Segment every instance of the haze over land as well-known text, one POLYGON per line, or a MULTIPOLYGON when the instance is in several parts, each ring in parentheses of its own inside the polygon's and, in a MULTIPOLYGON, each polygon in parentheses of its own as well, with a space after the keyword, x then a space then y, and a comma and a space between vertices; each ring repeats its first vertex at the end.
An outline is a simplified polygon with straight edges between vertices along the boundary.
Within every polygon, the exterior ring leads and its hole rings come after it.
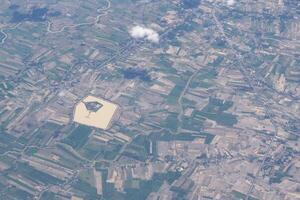
POLYGON ((299 145, 300 123, 300 42, 299 0, 88 0, 56 1, 50 0, 20 1, 1 0, 0 8, 0 200, 203 200, 289 200, 300 199, 300 172, 299 145))

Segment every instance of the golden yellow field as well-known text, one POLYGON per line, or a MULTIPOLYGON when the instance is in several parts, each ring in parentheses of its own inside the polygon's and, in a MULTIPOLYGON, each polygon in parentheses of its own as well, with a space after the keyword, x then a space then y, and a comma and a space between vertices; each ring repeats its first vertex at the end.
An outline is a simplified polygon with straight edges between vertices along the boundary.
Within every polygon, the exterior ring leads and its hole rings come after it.
POLYGON ((91 96, 88 96, 85 98, 80 102, 76 105, 74 113, 74 121, 81 124, 98 128, 104 129, 108 129, 113 116, 116 111, 118 107, 119 106, 103 99, 91 96), (101 104, 102 104, 102 106, 98 111, 94 112, 89 111, 84 104, 88 102, 97 102, 101 104))

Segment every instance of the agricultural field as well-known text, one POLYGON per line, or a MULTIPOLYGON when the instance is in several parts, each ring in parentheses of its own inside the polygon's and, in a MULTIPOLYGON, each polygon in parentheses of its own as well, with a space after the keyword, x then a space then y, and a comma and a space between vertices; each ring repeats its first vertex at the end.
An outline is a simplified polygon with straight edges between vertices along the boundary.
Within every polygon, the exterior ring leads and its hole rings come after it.
POLYGON ((197 199, 290 200, 299 199, 300 163, 299 159, 300 109, 300 42, 299 1, 295 0, 74 0, 40 0, 30 1, 0 0, 0 200, 182 200, 197 199))

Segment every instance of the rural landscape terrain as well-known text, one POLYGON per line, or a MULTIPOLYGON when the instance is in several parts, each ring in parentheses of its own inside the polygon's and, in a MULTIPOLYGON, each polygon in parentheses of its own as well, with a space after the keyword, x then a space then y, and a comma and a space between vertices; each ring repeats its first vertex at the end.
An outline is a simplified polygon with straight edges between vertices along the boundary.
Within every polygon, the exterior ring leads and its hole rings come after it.
POLYGON ((300 0, 25 0, 0 0, 0 200, 296 200, 300 198, 300 0))

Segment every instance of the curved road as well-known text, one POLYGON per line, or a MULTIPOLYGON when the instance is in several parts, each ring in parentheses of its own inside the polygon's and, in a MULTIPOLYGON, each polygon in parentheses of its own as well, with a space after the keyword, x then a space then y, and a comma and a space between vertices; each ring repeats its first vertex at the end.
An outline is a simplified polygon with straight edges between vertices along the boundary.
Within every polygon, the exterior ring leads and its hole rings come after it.
MULTIPOLYGON (((92 22, 78 23, 80 24, 68 25, 64 26, 60 29, 56 31, 51 30, 52 24, 52 22, 48 21, 48 23, 47 32, 52 33, 59 33, 64 31, 65 29, 70 28, 76 28, 80 26, 91 25, 99 23, 100 17, 103 16, 107 15, 107 12, 103 13, 102 13, 96 16, 95 20, 92 22)), ((108 11, 110 9, 111 5, 111 4, 110 0, 106 0, 107 4, 107 6, 103 8, 98 8, 97 11, 98 13, 104 11, 108 11)))
POLYGON ((0 29, 0 34, 1 32, 4 36, 5 37, 1 39, 0 44, 4 44, 5 41, 8 37, 7 33, 4 32, 4 30, 12 30, 18 27, 21 23, 16 24, 15 26, 6 28, 4 29, 5 28, 0 29))
MULTIPOLYGON (((107 15, 108 13, 107 11, 109 10, 111 6, 111 2, 110 0, 106 0, 107 4, 104 8, 98 8, 97 10, 98 14, 100 12, 105 12, 96 16, 93 22, 88 22, 71 25, 68 25, 64 26, 60 29, 55 31, 56 30, 51 30, 52 24, 52 22, 50 21, 46 22, 48 23, 47 29, 47 32, 52 33, 59 33, 64 31, 65 29, 70 28, 75 28, 81 26, 87 25, 91 25, 99 23, 100 18, 103 16, 107 15)), ((0 31, 0 33, 4 35, 4 36, 0 41, 0 45, 5 43, 5 41, 8 37, 8 34, 4 31, 7 30, 12 30, 18 27, 21 23, 18 23, 18 24, 12 27, 5 28, 1 28, 0 31)))

